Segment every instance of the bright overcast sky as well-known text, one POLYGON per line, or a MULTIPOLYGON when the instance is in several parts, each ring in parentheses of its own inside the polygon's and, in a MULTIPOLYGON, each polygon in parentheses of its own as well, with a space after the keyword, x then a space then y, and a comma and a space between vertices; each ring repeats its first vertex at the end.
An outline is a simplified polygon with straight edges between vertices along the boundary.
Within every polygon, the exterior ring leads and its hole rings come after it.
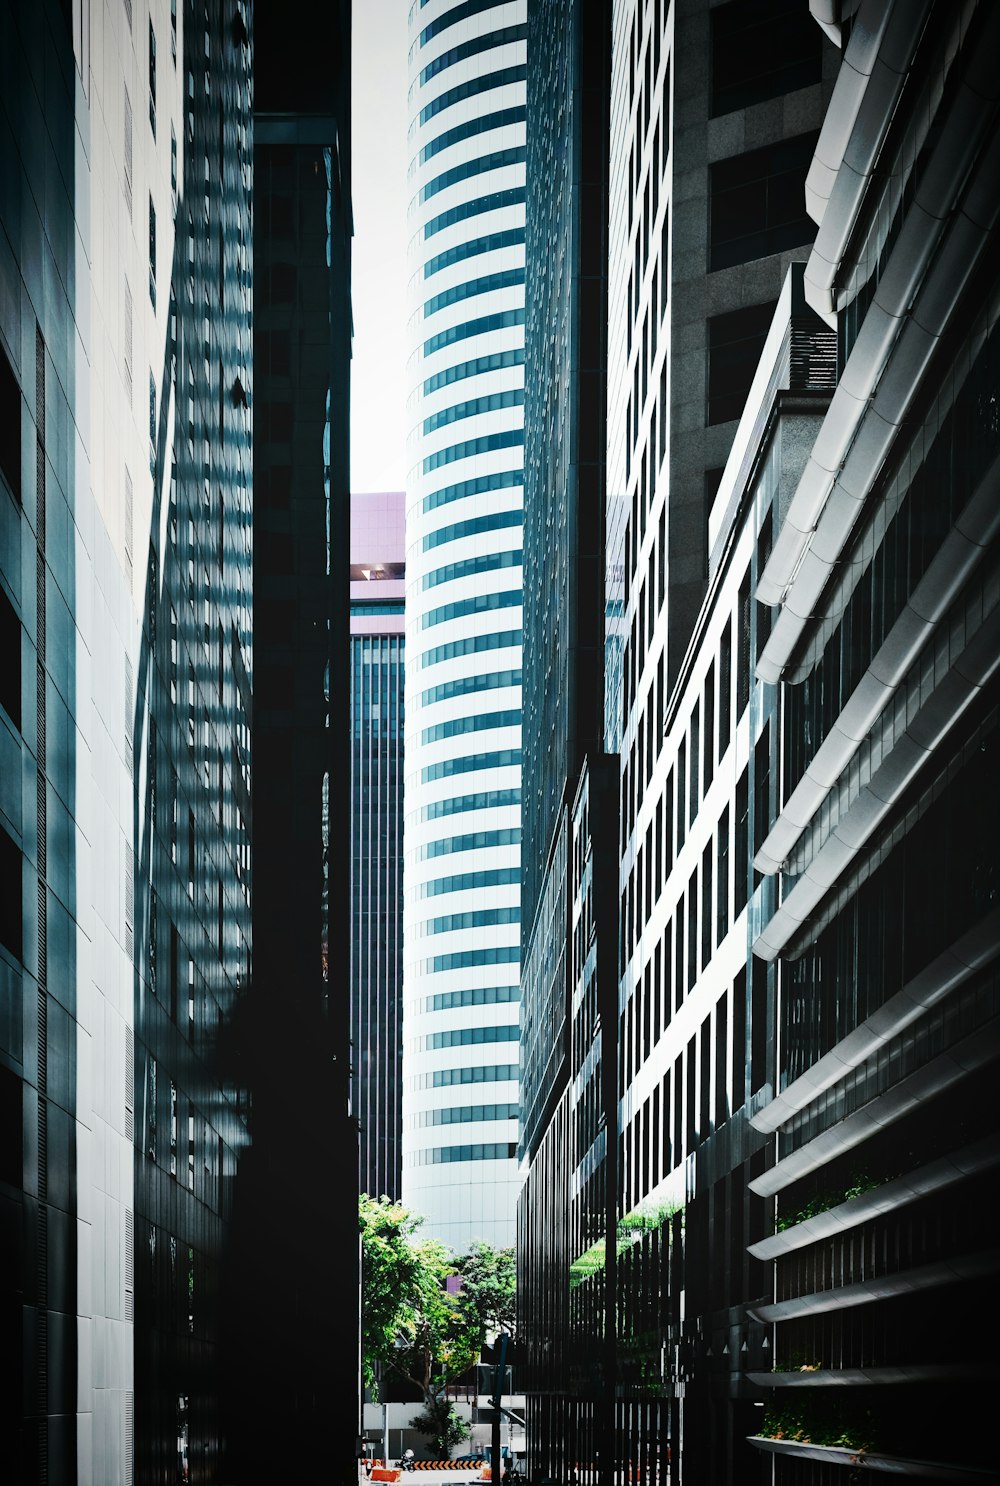
POLYGON ((351 489, 358 492, 402 490, 404 485, 406 289, 407 0, 364 0, 353 7, 353 96, 352 151, 354 236, 352 262, 352 289, 354 333, 351 394, 351 489))

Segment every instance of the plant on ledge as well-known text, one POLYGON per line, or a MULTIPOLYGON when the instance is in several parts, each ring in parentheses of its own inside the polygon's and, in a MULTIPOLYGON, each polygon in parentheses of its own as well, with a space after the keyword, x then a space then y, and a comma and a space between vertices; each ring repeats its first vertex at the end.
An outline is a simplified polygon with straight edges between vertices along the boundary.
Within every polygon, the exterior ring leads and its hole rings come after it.
POLYGON ((775 1232, 781 1232, 794 1227, 810 1218, 817 1216, 847 1201, 860 1196, 884 1184, 891 1177, 885 1176, 874 1178, 864 1174, 854 1174, 846 1188, 818 1194, 795 1213, 777 1217, 775 1232))
POLYGON ((871 1411, 837 1398, 802 1397, 791 1399, 772 1399, 766 1408, 759 1434, 766 1438, 870 1452, 876 1446, 876 1425, 871 1411))

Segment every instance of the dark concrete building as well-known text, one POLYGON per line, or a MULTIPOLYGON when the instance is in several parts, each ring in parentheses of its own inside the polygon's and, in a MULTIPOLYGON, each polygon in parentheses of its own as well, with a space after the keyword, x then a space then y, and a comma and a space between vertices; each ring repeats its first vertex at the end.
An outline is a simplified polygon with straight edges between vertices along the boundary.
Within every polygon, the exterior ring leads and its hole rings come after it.
MULTIPOLYGON (((330 1428, 331 1399, 360 1415, 357 1368, 357 1124, 350 1111, 350 753, 348 612, 349 590, 350 124, 350 7, 344 2, 323 9, 261 4, 256 13, 254 184, 254 565, 255 654, 253 739, 254 979, 241 1056, 249 1063, 253 1097, 252 1148, 243 1170, 243 1260, 239 1288, 255 1295, 252 1312, 244 1318, 244 1365, 254 1387, 241 1378, 235 1406, 259 1421, 262 1397, 280 1428, 281 1469, 290 1475, 353 1469, 356 1429, 330 1428)), ((241 1462, 245 1480, 273 1478, 274 1450, 261 1451, 259 1436, 241 1462)))

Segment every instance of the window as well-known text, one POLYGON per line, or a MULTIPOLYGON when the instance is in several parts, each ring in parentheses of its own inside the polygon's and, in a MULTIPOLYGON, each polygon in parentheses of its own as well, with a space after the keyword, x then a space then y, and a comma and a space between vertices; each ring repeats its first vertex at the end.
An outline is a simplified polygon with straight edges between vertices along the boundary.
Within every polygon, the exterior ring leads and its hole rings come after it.
POLYGON ((522 64, 505 68, 474 78, 439 95, 421 110, 420 119, 421 126, 441 111, 478 94, 502 87, 510 83, 524 82, 527 75, 527 67, 522 64))
POLYGON ((686 775, 686 740, 682 740, 679 746, 677 760, 677 853, 681 851, 685 841, 686 829, 687 790, 686 775))
POLYGON ((718 760, 722 760, 728 748, 730 740, 731 712, 731 680, 732 656, 731 623, 727 620, 720 640, 719 663, 718 734, 718 760))
POLYGON ((480 554, 442 566, 424 575, 422 582, 422 590, 427 590, 445 583, 488 572, 520 567, 522 563, 522 554, 520 548, 494 553, 480 554))
POLYGON ((294 265, 280 262, 276 262, 271 265, 270 276, 270 301, 274 304, 290 304, 294 302, 297 284, 297 274, 294 265))
POLYGON ((737 705, 736 709, 737 721, 741 718, 748 704, 751 684, 750 666, 751 590, 750 570, 748 568, 739 590, 737 616, 737 705))
POLYGON ((0 665, 0 702, 13 723, 20 729, 21 721, 21 626, 17 615, 4 590, 0 586, 0 655, 3 659, 0 665))
POLYGON ((0 944, 19 961, 22 957, 23 945, 22 909, 23 905, 23 875, 21 851, 4 829, 0 826, 0 944))
POLYGON ((156 132, 156 37, 151 19, 149 25, 149 40, 148 59, 149 81, 149 114, 150 124, 154 137, 156 132))
POLYGON ((710 270, 718 270, 812 242, 817 228, 805 211, 804 181, 813 157, 818 136, 814 131, 720 161, 710 166, 711 225, 710 230, 710 270))
POLYGON ((741 970, 735 980, 733 991, 733 1012, 732 1016, 733 1032, 731 1069, 732 1077, 732 1091, 731 1108, 735 1111, 744 1105, 746 1094, 746 970, 741 970))
POLYGON ((713 467, 704 472, 703 538, 704 562, 703 576, 708 578, 708 565, 710 553, 709 546, 709 530, 712 510, 724 471, 724 467, 713 467))
POLYGON ((696 983, 698 972, 698 873, 696 867, 690 876, 687 894, 687 946, 688 950, 687 967, 687 987, 690 992, 696 983))
POLYGON ((3 346, 0 341, 0 469, 17 501, 21 499, 21 404, 19 383, 3 346))
POLYGON ((700 741, 700 706, 696 700, 693 708, 690 726, 690 783, 689 824, 694 823, 699 808, 699 768, 701 748, 700 741))
POLYGON ((484 36, 475 37, 441 54, 420 71, 420 85, 424 85, 441 72, 451 66, 499 46, 526 40, 527 28, 524 24, 495 29, 484 36))
POLYGON ((718 1128, 728 1119, 727 1060, 727 1037, 728 1031, 727 996, 724 991, 716 1004, 715 1021, 715 1123, 718 1128))
POLYGON ((741 0, 734 0, 711 11, 712 116, 716 116, 820 82, 822 35, 807 8, 793 0, 756 0, 752 6, 741 0))
POLYGON ((745 767, 737 785, 735 807, 735 854, 734 913, 739 916, 746 904, 748 895, 749 856, 748 852, 749 840, 748 834, 749 820, 748 771, 745 767))
POLYGON ((419 197, 421 202, 425 202, 441 191, 455 184, 496 169, 523 164, 526 158, 526 146, 519 145, 485 155, 456 165, 433 178, 421 189, 419 197))
POLYGON ((150 194, 148 207, 149 215, 149 293, 152 306, 156 309, 156 264, 157 260, 156 249, 156 213, 152 197, 150 194))
POLYGON ((460 340, 524 325, 525 321, 525 313, 523 308, 512 308, 455 325, 429 338, 423 345, 423 355, 427 356, 460 340))
POLYGON ((520 388, 494 393, 466 401, 441 410, 424 420, 423 430, 426 435, 452 423, 477 415, 523 405, 524 399, 524 390, 520 388))
POLYGON ((427 240, 441 231, 478 215, 512 206, 524 205, 526 198, 525 187, 515 187, 485 195, 453 207, 430 220, 424 227, 424 239, 427 240))
MULTIPOLYGON (((445 131, 434 138, 420 153, 420 164, 424 163, 442 151, 468 138, 510 125, 524 123, 526 119, 526 107, 520 106, 500 110, 479 116, 445 131)), ((508 241, 499 245, 508 245, 511 241, 524 243, 523 229, 515 229, 513 234, 504 234, 508 241)), ((482 4, 480 8, 491 8, 496 0, 488 0, 488 4, 482 4)), ((473 252, 477 251, 476 245, 470 244, 467 251, 473 252)), ((429 275, 425 266, 424 277, 429 275)))
POLYGON ((769 302, 711 317, 708 322, 709 337, 708 354, 708 404, 707 415, 709 424, 717 424, 740 418, 773 315, 776 301, 769 302))
POLYGON ((714 660, 708 668, 704 685, 703 714, 704 731, 703 744, 703 788, 706 794, 713 779, 715 756, 714 721, 715 704, 714 675, 714 660))
POLYGON ((727 805, 721 815, 718 827, 717 840, 716 926, 716 943, 720 945, 728 931, 729 895, 729 861, 730 851, 729 828, 729 808, 727 805))

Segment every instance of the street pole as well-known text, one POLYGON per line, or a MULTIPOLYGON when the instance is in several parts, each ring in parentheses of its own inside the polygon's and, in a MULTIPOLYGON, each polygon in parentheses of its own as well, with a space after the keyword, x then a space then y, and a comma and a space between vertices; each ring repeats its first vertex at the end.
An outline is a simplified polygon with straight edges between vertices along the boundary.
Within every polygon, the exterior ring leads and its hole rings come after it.
POLYGON ((388 1403, 383 1401, 383 1463, 387 1468, 389 1464, 389 1434, 388 1411, 388 1403))
POLYGON ((493 1412, 491 1447, 491 1480, 494 1486, 498 1486, 501 1481, 501 1410, 506 1357, 509 1338, 506 1333, 500 1333, 496 1341, 497 1355, 495 1378, 494 1395, 491 1401, 493 1412))

